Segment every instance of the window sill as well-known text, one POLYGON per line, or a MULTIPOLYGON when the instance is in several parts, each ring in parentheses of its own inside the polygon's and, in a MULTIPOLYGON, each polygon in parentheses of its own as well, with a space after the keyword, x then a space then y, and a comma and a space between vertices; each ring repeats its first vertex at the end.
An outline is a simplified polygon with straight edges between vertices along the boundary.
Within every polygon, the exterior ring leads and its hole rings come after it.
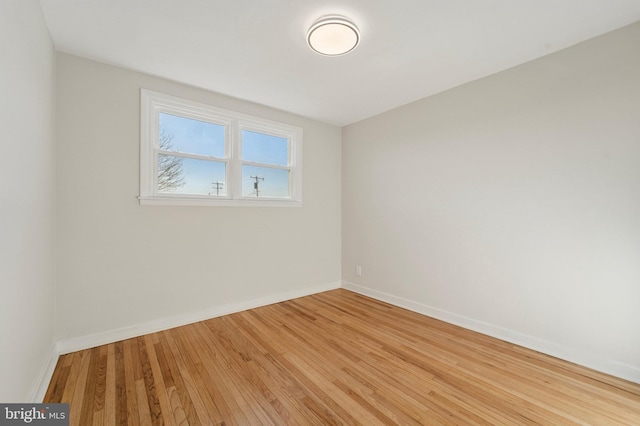
POLYGON ((252 199, 214 199, 207 197, 197 198, 199 197, 186 197, 172 196, 168 197, 162 196, 145 196, 143 197, 138 197, 140 205, 153 205, 176 206, 201 206, 224 207, 302 207, 302 201, 291 200, 269 199, 256 200, 252 199))

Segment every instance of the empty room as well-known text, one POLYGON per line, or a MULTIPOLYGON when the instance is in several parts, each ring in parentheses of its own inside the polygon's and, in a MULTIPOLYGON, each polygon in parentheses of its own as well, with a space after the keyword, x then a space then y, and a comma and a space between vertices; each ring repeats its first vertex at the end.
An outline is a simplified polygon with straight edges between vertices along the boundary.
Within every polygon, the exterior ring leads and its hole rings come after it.
POLYGON ((640 0, 350 0, 325 2, 278 0, 0 0, 0 107, 2 218, 0 245, 0 424, 52 424, 41 415, 71 425, 377 425, 640 425, 640 0))

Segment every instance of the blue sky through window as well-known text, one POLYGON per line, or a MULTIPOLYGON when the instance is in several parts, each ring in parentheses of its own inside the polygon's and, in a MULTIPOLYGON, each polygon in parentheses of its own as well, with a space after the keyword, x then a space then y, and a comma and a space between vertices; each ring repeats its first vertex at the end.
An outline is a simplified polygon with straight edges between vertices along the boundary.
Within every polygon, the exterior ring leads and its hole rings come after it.
MULTIPOLYGON (((159 113, 159 134, 171 138, 171 146, 163 148, 169 151, 225 158, 225 126, 164 113, 159 113)), ((184 178, 181 186, 172 189, 168 192, 179 194, 225 195, 227 187, 225 163, 180 157, 182 172, 184 178)), ((285 138, 247 130, 242 130, 242 160, 278 166, 289 166, 289 140, 285 138)), ((289 170, 244 165, 242 169, 242 196, 255 196, 254 180, 251 176, 263 178, 258 181, 260 197, 290 197, 289 170)))
POLYGON ((180 152, 187 153, 224 158, 225 154, 225 130, 224 126, 192 119, 181 117, 163 113, 159 113, 159 125, 160 133, 164 132, 167 135, 173 136, 172 143, 173 145, 172 150, 180 152))
POLYGON ((247 130, 242 130, 242 160, 284 166, 288 166, 288 139, 281 137, 266 134, 247 130))

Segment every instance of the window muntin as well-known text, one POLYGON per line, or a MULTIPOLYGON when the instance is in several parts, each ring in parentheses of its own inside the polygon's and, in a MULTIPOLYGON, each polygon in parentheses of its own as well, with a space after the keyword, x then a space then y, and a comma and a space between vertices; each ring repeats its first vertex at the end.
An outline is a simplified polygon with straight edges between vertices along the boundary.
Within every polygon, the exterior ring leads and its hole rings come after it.
POLYGON ((302 132, 300 128, 181 99, 142 89, 141 94, 141 179, 140 204, 301 206, 301 154, 302 132), (172 184, 163 181, 167 174, 167 165, 180 171, 172 184))

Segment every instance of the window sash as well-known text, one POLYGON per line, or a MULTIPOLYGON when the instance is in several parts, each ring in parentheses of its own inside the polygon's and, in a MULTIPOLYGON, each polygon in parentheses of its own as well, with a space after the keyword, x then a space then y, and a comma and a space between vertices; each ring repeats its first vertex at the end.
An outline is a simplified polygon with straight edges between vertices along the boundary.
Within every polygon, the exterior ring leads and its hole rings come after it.
MULTIPOLYGON (((182 157, 171 155, 159 154, 157 164, 159 165, 161 161, 160 157, 166 157, 163 161, 174 161, 175 159, 186 160, 179 165, 183 166, 188 162, 187 170, 193 171, 194 166, 199 173, 191 173, 187 172, 178 177, 182 185, 166 190, 161 190, 160 171, 158 169, 157 194, 176 196, 186 196, 195 195, 217 197, 226 197, 228 194, 227 188, 228 176, 227 162, 223 161, 217 161, 197 159, 186 157, 182 157), (222 182, 222 187, 214 189, 214 183, 222 182)), ((164 177, 165 186, 169 186, 166 182, 171 181, 171 177, 164 177)))

